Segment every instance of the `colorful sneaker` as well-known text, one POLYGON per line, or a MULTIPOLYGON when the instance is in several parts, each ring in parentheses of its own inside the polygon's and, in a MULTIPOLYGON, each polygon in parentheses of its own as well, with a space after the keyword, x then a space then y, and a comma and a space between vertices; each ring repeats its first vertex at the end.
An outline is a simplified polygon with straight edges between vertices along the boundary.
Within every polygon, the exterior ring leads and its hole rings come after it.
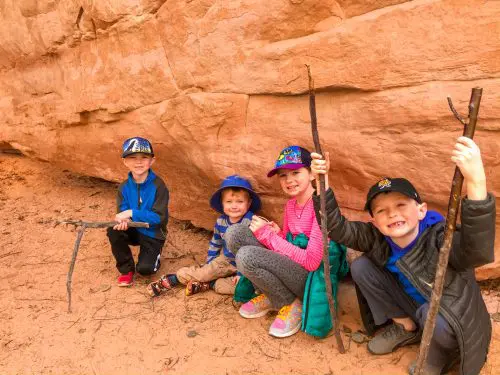
POLYGON ((133 278, 134 272, 128 272, 127 274, 123 274, 120 276, 118 278, 117 283, 118 281, 118 286, 123 287, 128 287, 132 285, 133 285, 133 278))
POLYGON ((269 334, 273 336, 281 338, 290 336, 296 333, 300 330, 302 321, 302 304, 297 298, 292 304, 283 306, 280 310, 277 317, 272 324, 269 330, 269 334))
POLYGON ((208 291, 210 288, 210 283, 208 282, 200 282, 195 280, 191 280, 187 283, 185 292, 186 296, 190 296, 201 292, 208 291))
POLYGON ((272 307, 271 302, 265 294, 260 294, 242 305, 239 310, 239 313, 242 317, 250 319, 265 316, 269 311, 274 310, 272 307))
POLYGON ((150 283, 147 287, 147 291, 151 297, 154 297, 159 296, 167 291, 172 289, 173 286, 171 284, 168 278, 168 275, 163 275, 160 279, 154 282, 150 283))

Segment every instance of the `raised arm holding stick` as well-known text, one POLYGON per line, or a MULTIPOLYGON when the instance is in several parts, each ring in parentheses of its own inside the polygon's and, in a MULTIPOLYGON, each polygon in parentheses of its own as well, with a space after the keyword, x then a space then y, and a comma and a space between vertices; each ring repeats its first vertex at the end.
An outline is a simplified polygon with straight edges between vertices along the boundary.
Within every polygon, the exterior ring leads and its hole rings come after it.
MULTIPOLYGON (((443 244, 439 252, 438 266, 436 271, 434 285, 432 292, 430 304, 424 329, 419 351, 415 374, 420 375, 424 375, 424 365, 426 362, 432 337, 434 332, 438 312, 443 291, 444 282, 454 233, 456 228, 457 216, 460 203, 463 182, 464 178, 458 166, 457 166, 454 173, 448 207, 448 211, 446 219, 446 226, 443 244)), ((450 98, 448 96, 448 102, 451 110, 455 116, 464 126, 463 136, 472 139, 474 135, 477 121, 482 92, 482 88, 473 88, 469 105, 469 120, 467 124, 458 114, 454 107, 450 98)), ((480 196, 480 200, 486 198, 486 191, 484 191, 484 197, 480 196)))
MULTIPOLYGON (((399 347, 419 342, 422 334, 422 327, 426 326, 421 350, 429 350, 427 359, 421 354, 419 371, 426 375, 438 375, 446 371, 460 359, 460 374, 478 374, 485 362, 491 335, 491 321, 474 274, 474 268, 493 262, 496 212, 494 196, 486 191, 486 178, 479 148, 471 138, 472 134, 467 130, 464 136, 458 137, 451 158, 465 178, 467 194, 461 201, 461 227, 454 229, 462 181, 454 181, 451 204, 454 217, 445 223, 444 217, 437 212, 428 210, 427 205, 411 182, 404 178, 383 177, 368 190, 365 208, 372 218, 370 222, 351 221, 342 215, 333 190, 329 188, 327 178, 326 205, 329 238, 336 242, 365 253, 351 263, 351 275, 360 292, 358 296, 364 324, 374 323, 372 328, 380 328, 368 344, 368 349, 372 354, 381 355, 392 353, 399 347), (435 320, 435 332, 425 324, 435 320), (441 304, 436 300, 442 295, 441 304), (440 282, 436 277, 444 277, 440 282)), ((312 153, 311 173, 328 176, 329 165, 328 152, 323 155, 312 153)), ((473 90, 469 123, 476 122, 479 105, 478 90, 473 90)), ((409 373, 413 375, 416 371, 416 361, 409 367, 409 373)), ((317 198, 314 206, 318 217, 321 209, 317 198)))

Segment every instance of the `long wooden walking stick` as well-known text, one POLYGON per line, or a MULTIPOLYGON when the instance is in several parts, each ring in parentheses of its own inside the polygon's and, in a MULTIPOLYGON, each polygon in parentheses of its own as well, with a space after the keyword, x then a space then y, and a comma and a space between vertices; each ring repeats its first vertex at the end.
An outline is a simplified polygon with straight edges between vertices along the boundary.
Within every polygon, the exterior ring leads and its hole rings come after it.
MULTIPOLYGON (((332 294, 332 285, 330 277, 329 246, 327 227, 326 207, 325 186, 325 176, 320 174, 320 210, 321 226, 323 246, 323 256, 324 274, 327 298, 328 299, 329 309, 338 349, 341 354, 345 353, 345 349, 343 343, 340 333, 338 317, 332 294)), ((314 82, 311 75, 310 66, 306 65, 308 73, 309 85, 309 106, 311 122, 312 135, 316 153, 322 154, 317 125, 315 98, 314 82)))
MULTIPOLYGON (((444 280, 451 248, 453 235, 455 229, 463 182, 463 176, 456 166, 452 184, 450 196, 443 244, 439 251, 439 256, 437 269, 428 312, 420 347, 415 374, 422 375, 424 366, 426 362, 431 340, 435 326, 444 284, 444 280)), ((472 139, 475 131, 479 109, 482 93, 482 88, 473 88, 469 104, 469 114, 467 123, 460 116, 455 109, 453 105, 450 97, 448 97, 448 102, 451 110, 457 119, 465 126, 463 136, 472 139)))
MULTIPOLYGON (((75 225, 75 227, 79 227, 78 232, 73 251, 69 269, 67 277, 67 283, 66 283, 68 299, 68 312, 71 313, 71 289, 72 277, 80 244, 81 241, 86 228, 106 228, 115 226, 118 222, 95 222, 73 221, 61 221, 56 224, 68 224, 75 225)), ((127 227, 144 228, 149 228, 149 224, 142 222, 129 222, 127 227)))

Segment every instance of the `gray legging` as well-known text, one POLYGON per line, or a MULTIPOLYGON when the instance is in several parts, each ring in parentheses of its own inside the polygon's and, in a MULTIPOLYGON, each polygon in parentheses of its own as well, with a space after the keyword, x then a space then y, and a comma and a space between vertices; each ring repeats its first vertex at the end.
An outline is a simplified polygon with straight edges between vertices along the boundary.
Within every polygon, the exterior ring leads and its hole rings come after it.
POLYGON ((227 248, 235 254, 237 267, 238 271, 246 277, 261 291, 269 298, 274 308, 278 309, 293 302, 297 296, 301 300, 303 297, 306 280, 308 275, 308 271, 298 264, 289 258, 266 248, 257 240, 246 224, 234 224, 229 227, 224 235, 227 248))

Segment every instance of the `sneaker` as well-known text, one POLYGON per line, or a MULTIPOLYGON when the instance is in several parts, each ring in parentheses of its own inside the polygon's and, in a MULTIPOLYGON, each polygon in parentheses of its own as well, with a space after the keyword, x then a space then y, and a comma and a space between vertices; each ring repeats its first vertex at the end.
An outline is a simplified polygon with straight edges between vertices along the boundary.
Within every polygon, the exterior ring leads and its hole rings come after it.
POLYGON ((369 352, 376 355, 381 355, 393 352, 396 348, 407 345, 419 342, 421 338, 422 331, 418 329, 414 331, 406 331, 403 325, 397 323, 393 323, 383 328, 382 332, 369 341, 367 347, 369 352))
POLYGON ((185 292, 186 296, 190 296, 201 292, 208 291, 210 288, 210 283, 208 282, 201 282, 193 280, 191 280, 187 283, 185 292))
POLYGON ((133 285, 133 278, 134 272, 128 272, 127 274, 123 274, 119 276, 117 282, 118 282, 118 286, 123 287, 127 287, 133 285))
POLYGON ((242 317, 250 319, 265 316, 269 311, 273 310, 270 300, 264 294, 260 294, 242 305, 239 310, 239 313, 242 317))
POLYGON ((297 298, 292 304, 283 306, 280 310, 277 317, 272 324, 269 330, 269 334, 276 337, 282 338, 291 336, 299 331, 301 327, 302 319, 302 304, 297 298))
POLYGON ((150 296, 153 297, 159 296, 167 291, 172 289, 172 286, 167 276, 168 275, 163 275, 160 279, 156 281, 149 284, 146 289, 150 296))
MULTIPOLYGON (((442 372, 442 367, 438 367, 431 365, 428 363, 424 366, 422 374, 425 375, 440 375, 442 372)), ((411 375, 415 375, 417 361, 415 360, 410 363, 410 364, 408 368, 408 374, 411 375)))

